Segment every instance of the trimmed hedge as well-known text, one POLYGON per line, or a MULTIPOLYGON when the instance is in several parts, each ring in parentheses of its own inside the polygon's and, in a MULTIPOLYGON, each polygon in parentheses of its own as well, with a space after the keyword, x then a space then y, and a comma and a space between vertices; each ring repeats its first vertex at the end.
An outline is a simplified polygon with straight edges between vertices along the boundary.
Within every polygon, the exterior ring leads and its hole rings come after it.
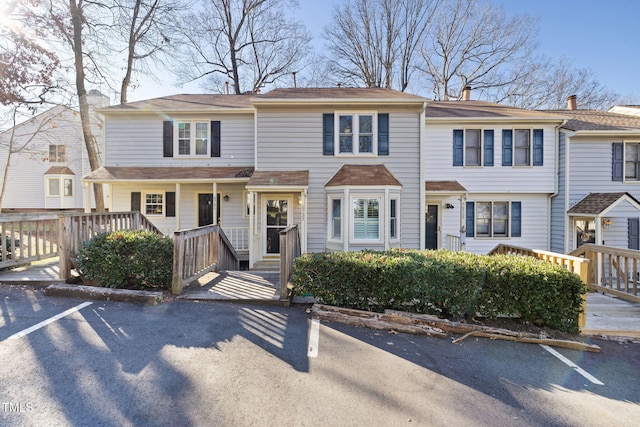
POLYGON ((80 269, 85 277, 96 281, 98 286, 113 288, 140 289, 156 288, 167 289, 171 287, 173 264, 173 242, 169 237, 165 237, 149 231, 117 231, 98 235, 83 243, 80 248, 77 260, 80 269))
POLYGON ((447 318, 473 318, 477 313, 494 319, 499 315, 518 316, 522 319, 568 332, 578 332, 578 317, 581 310, 581 296, 586 290, 578 276, 556 265, 530 257, 499 255, 491 256, 441 250, 425 251, 395 249, 384 252, 372 251, 323 253, 307 253, 296 259, 293 276, 294 294, 312 294, 322 303, 344 307, 376 311, 391 309, 433 314, 447 318))

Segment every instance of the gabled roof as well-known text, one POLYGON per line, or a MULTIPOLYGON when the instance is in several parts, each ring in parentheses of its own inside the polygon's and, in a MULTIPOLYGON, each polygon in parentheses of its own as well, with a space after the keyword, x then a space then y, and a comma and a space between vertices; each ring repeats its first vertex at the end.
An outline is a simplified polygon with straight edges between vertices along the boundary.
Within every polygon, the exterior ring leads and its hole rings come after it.
POLYGON ((640 132, 640 117, 597 110, 581 110, 557 110, 556 112, 568 118, 568 120, 563 126, 564 129, 575 131, 635 131, 640 132))
POLYGON ((356 104, 360 103, 391 104, 415 104, 421 107, 428 99, 415 95, 390 89, 380 88, 364 88, 333 87, 329 88, 279 88, 253 98, 254 105, 276 104, 280 105, 295 104, 344 104, 351 103, 356 104))
POLYGON ((621 202, 622 200, 626 200, 633 204, 635 204, 637 209, 640 210, 640 202, 628 193, 626 192, 614 192, 610 193, 590 193, 578 202, 567 211, 568 214, 578 215, 592 215, 597 216, 604 213, 614 206, 621 202))
POLYGON ((466 100, 458 101, 433 101, 428 104, 426 110, 426 119, 427 123, 431 120, 459 120, 472 119, 495 120, 511 120, 516 119, 545 121, 547 120, 561 122, 564 118, 558 114, 518 108, 505 105, 482 101, 466 100))
POLYGON ((459 183, 460 182, 454 181, 425 181, 425 191, 430 192, 453 193, 464 193, 468 190, 459 183))
POLYGON ((249 179, 253 172, 253 167, 102 167, 84 177, 83 180, 88 181, 100 182, 123 181, 154 181, 159 182, 198 181, 227 180, 241 180, 245 181, 249 179))
POLYGON ((309 175, 308 169, 303 171, 254 171, 246 186, 249 187, 267 187, 271 188, 276 187, 308 187, 309 175))
POLYGON ((401 187, 402 185, 392 173, 382 164, 374 165, 343 165, 325 185, 325 187, 336 186, 396 186, 401 187))
POLYGON ((251 110, 253 107, 251 101, 254 95, 227 95, 205 94, 179 94, 146 100, 111 106, 100 110, 103 114, 115 113, 132 112, 136 111, 143 112, 161 112, 165 113, 178 112, 202 112, 230 110, 251 110))
POLYGON ((46 175, 75 175, 75 174, 69 167, 63 166, 52 166, 43 174, 46 175))

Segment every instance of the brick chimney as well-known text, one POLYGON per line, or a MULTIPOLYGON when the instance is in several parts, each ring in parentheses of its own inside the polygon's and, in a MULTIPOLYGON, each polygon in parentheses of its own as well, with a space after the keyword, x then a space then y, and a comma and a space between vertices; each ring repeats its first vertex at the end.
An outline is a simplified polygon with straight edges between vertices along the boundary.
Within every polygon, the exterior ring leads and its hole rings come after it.
POLYGON ((577 106, 576 95, 571 95, 567 97, 567 106, 569 110, 576 110, 577 108, 577 106))
POLYGON ((465 101, 469 101, 471 98, 471 86, 467 85, 468 86, 465 86, 462 92, 462 99, 465 101))

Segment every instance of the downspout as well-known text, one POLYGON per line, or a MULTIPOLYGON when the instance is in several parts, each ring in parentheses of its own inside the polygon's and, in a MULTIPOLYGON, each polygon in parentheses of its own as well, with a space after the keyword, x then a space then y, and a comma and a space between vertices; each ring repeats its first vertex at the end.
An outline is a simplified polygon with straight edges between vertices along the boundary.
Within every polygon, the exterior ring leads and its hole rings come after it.
POLYGON ((419 214, 419 249, 424 249, 426 244, 425 239, 425 232, 426 208, 425 204, 426 200, 425 190, 426 170, 426 143, 425 139, 426 135, 426 112, 427 102, 423 102, 422 109, 420 113, 420 137, 419 160, 419 201, 420 205, 419 214))
MULTIPOLYGON (((558 195, 559 189, 558 175, 559 171, 559 165, 560 161, 559 156, 560 146, 559 148, 560 140, 559 142, 560 128, 566 124, 567 120, 565 118, 560 124, 556 125, 554 134, 555 140, 554 182, 554 191, 548 197, 547 220, 548 225, 547 248, 548 252, 551 248, 552 222, 552 198, 558 195)), ((567 158, 566 154, 567 152, 567 147, 565 146, 565 167, 567 158)), ((565 168, 565 178, 566 176, 566 166, 565 168)), ((566 181, 565 183, 565 193, 566 191, 566 181)), ((566 138, 565 140, 565 144, 566 146, 566 138)), ((563 215, 564 218, 567 215, 563 215)))

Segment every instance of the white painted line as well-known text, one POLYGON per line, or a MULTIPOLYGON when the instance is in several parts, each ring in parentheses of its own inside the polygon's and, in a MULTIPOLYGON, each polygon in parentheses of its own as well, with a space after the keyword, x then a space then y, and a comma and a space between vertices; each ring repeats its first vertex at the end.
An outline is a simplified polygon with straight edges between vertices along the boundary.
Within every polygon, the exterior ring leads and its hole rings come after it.
POLYGON ((311 327, 309 337, 309 341, 307 357, 314 358, 318 357, 319 335, 320 319, 312 319, 311 327))
POLYGON ((37 324, 12 335, 5 339, 5 341, 14 339, 18 339, 27 335, 30 333, 35 331, 66 316, 83 308, 92 304, 92 302, 85 302, 78 305, 59 314, 49 318, 37 324))
POLYGON ((599 385, 605 385, 603 383, 581 368, 573 362, 558 352, 547 345, 540 344, 540 346, 559 359, 577 372, 584 377, 593 383, 599 385))

